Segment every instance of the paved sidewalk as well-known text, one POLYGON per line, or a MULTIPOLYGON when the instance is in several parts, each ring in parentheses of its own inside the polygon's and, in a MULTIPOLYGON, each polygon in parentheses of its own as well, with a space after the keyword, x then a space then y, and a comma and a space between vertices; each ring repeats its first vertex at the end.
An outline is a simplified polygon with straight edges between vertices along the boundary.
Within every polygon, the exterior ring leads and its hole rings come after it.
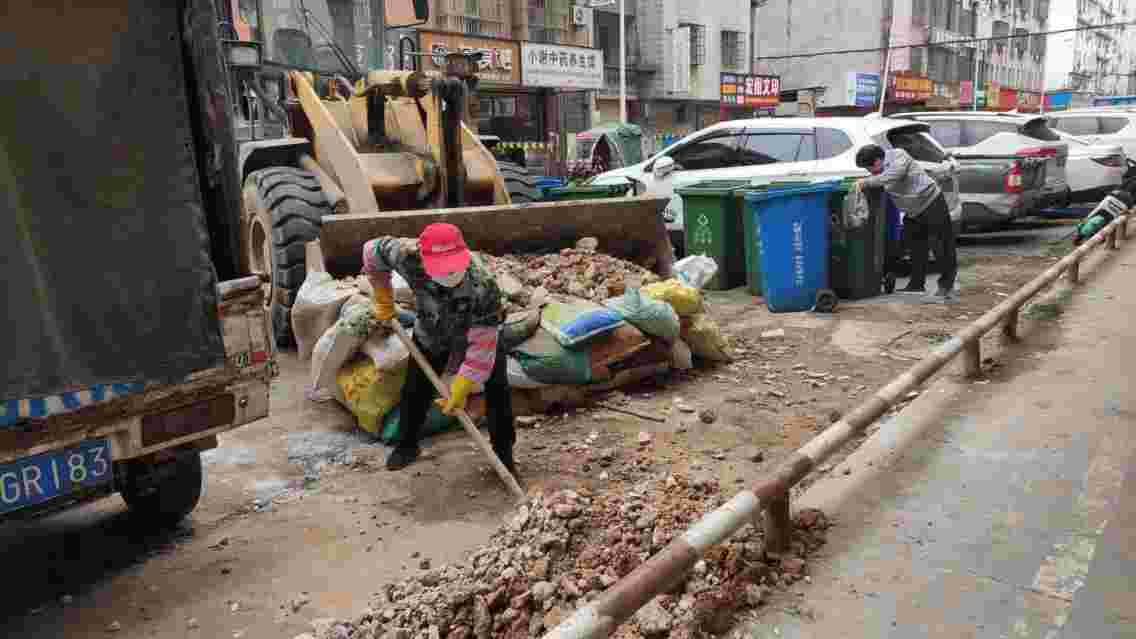
POLYGON ((792 601, 775 602, 760 624, 744 628, 748 636, 789 638, 888 637, 1036 637, 1050 639, 1136 637, 1136 322, 1136 241, 1124 245, 1091 273, 1058 319, 1038 323, 1010 364, 979 383, 949 382, 937 384, 920 402, 884 426, 868 443, 804 496, 797 506, 824 505, 837 521, 824 557, 812 564, 811 584, 801 584, 799 602, 804 614, 790 613, 792 601))

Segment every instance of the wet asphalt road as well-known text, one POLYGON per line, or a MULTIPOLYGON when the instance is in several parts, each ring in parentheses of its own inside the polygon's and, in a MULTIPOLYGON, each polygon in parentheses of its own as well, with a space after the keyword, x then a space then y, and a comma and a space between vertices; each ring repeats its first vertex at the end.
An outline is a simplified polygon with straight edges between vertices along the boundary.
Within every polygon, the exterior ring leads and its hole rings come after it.
POLYGON ((1007 256, 1060 255, 1072 247, 1071 238, 1077 220, 1055 220, 1030 219, 1022 221, 1018 221, 1002 229, 994 231, 961 235, 958 239, 958 252, 960 257, 1007 256))

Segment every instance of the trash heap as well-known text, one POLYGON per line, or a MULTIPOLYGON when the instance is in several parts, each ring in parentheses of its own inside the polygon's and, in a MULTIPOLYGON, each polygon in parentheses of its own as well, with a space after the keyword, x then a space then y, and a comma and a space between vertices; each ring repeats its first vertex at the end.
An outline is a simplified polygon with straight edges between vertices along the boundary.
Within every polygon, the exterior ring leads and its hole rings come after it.
MULTIPOLYGON (((594 238, 583 238, 575 248, 545 255, 475 256, 497 278, 508 313, 500 338, 508 356, 507 367, 515 415, 525 416, 588 403, 591 397, 675 369, 691 369, 697 361, 729 361, 729 347, 719 327, 706 311, 700 288, 713 276, 717 266, 712 259, 697 255, 675 263, 676 277, 666 280, 635 264, 597 252, 594 238)), ((361 428, 387 442, 398 438, 398 403, 410 356, 398 337, 374 320, 370 288, 365 276, 340 281, 323 272, 309 272, 293 306, 292 322, 301 360, 311 358, 311 379, 307 394, 312 401, 336 400, 353 413, 361 428)), ((400 322, 409 329, 414 323, 414 294, 397 274, 392 278, 400 322)), ((433 407, 421 434, 429 435, 458 426, 456 421, 433 407)), ((485 414, 485 404, 477 388, 466 409, 475 420, 485 414)))
POLYGON ((508 255, 497 257, 482 254, 478 255, 498 280, 507 298, 510 311, 524 309, 553 295, 557 295, 599 302, 625 294, 629 278, 637 278, 645 286, 661 280, 656 274, 633 263, 597 252, 592 248, 574 248, 547 255, 508 255))
MULTIPOLYGON (((693 481, 682 475, 642 482, 626 493, 561 491, 536 497, 519 507, 503 527, 461 563, 439 567, 382 588, 366 611, 352 622, 322 623, 315 639, 409 639, 421 637, 530 639, 554 628, 684 532, 694 521, 725 502, 716 480, 693 481)), ((779 558, 765 551, 761 532, 751 525, 709 551, 673 590, 652 600, 630 620, 621 636, 684 637, 727 632, 740 612, 760 606, 771 592, 805 577, 805 558, 824 543, 828 521, 820 511, 806 510, 796 516, 791 552, 779 558)))

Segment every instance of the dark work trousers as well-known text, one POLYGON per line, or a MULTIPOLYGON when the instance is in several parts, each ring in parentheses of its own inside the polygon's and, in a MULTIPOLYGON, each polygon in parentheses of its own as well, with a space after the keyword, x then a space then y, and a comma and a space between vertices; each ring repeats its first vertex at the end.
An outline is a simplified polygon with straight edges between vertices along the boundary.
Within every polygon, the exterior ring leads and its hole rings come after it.
POLYGON ((957 270, 956 240, 945 198, 941 194, 921 215, 913 217, 905 216, 904 223, 904 233, 910 250, 912 267, 909 288, 924 288, 928 263, 928 249, 934 252, 940 275, 938 285, 939 290, 952 291, 954 286, 957 270))
MULTIPOLYGON (((512 459, 511 453, 516 437, 510 390, 507 375, 507 356, 499 342, 493 370, 484 386, 487 404, 487 413, 491 442, 499 457, 512 459)), ((401 394, 400 407, 400 434, 395 446, 413 448, 418 446, 421 425, 425 422, 432 402, 438 395, 427 375, 411 356, 408 366, 407 377, 401 394)), ((435 355, 426 350, 415 339, 415 343, 426 356, 434 370, 441 376, 450 358, 450 353, 446 352, 435 355)))

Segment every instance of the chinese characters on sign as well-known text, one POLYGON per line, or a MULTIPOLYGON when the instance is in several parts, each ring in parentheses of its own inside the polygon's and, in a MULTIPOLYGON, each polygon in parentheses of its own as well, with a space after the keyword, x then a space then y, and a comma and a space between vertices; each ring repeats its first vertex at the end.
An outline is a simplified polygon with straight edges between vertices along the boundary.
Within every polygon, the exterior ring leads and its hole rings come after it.
POLYGON ((584 89, 599 89, 603 88, 604 66, 603 50, 557 45, 525 42, 521 44, 522 66, 522 80, 525 85, 531 86, 584 89))
POLYGON ((853 72, 848 72, 847 83, 847 95, 846 102, 847 106, 864 107, 871 107, 876 105, 879 97, 880 77, 878 73, 853 72))
POLYGON ((769 108, 776 107, 780 102, 780 76, 774 76, 728 73, 721 73, 720 78, 720 89, 721 103, 725 105, 761 108, 769 108))
POLYGON ((793 238, 792 243, 793 271, 794 285, 800 287, 805 286, 805 263, 804 252, 805 248, 803 234, 803 224, 799 221, 794 221, 792 227, 793 238))
POLYGON ((923 102, 934 93, 934 86, 931 80, 926 77, 893 75, 892 93, 893 101, 899 103, 906 103, 923 102))
POLYGON ((421 46, 423 52, 429 53, 427 67, 434 70, 445 70, 445 56, 450 52, 481 53, 481 57, 478 63, 477 76, 483 80, 515 84, 519 82, 519 50, 516 42, 488 38, 464 36, 457 34, 439 33, 420 30, 421 46))

